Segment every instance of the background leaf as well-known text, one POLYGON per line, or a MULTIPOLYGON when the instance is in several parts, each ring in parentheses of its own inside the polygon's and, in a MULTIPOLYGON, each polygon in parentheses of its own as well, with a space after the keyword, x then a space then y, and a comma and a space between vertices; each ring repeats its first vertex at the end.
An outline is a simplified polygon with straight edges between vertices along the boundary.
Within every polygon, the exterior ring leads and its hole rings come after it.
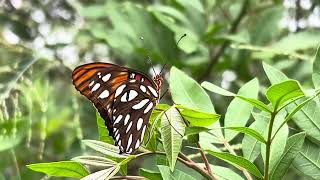
POLYGON ((175 170, 174 172, 170 171, 170 168, 166 166, 160 165, 156 166, 158 167, 161 174, 163 180, 194 180, 196 179, 191 176, 179 170, 175 170))
MULTIPOLYGON (((248 104, 240 99, 236 98, 231 101, 231 102, 228 107, 227 112, 226 111, 224 122, 226 127, 236 127, 245 126, 251 114, 252 109, 253 109, 252 105, 248 104)), ((259 89, 259 83, 257 79, 255 78, 247 83, 238 90, 240 91, 236 94, 246 97, 253 98, 257 98, 259 89)), ((231 131, 227 129, 223 132, 225 133, 225 137, 227 141, 231 141, 238 133, 239 132, 231 131)))
POLYGON ((281 180, 288 170, 291 165, 291 164, 299 152, 303 144, 305 136, 305 133, 301 132, 303 133, 296 134, 288 138, 286 146, 284 151, 282 155, 275 166, 273 168, 271 171, 270 175, 270 179, 275 180, 281 180))

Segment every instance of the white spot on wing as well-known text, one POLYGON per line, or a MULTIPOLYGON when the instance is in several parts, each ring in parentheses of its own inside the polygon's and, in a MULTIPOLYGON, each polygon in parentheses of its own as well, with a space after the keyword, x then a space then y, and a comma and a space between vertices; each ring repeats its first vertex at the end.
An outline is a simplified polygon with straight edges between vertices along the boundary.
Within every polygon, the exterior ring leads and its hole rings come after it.
POLYGON ((138 139, 136 143, 135 148, 136 150, 140 145, 140 140, 138 139))
POLYGON ((134 79, 130 80, 129 82, 133 83, 137 81, 134 79))
POLYGON ((144 125, 141 135, 141 142, 143 140, 146 129, 146 125, 144 125))
POLYGON ((123 116, 121 115, 119 115, 115 121, 114 124, 115 124, 119 123, 123 116))
POLYGON ((128 141, 126 150, 128 151, 129 148, 132 142, 132 134, 130 134, 128 141))
POLYGON ((135 78, 135 73, 131 73, 130 76, 130 78, 133 78, 131 79, 135 78))
POLYGON ((141 118, 139 118, 137 124, 137 130, 139 131, 141 128, 143 123, 143 119, 141 118))
POLYGON ((133 106, 132 105, 132 109, 137 109, 135 110, 140 109, 148 102, 149 102, 149 99, 145 99, 141 101, 137 104, 133 106))
POLYGON ((126 133, 128 133, 132 126, 132 122, 131 120, 126 130, 126 133))
POLYGON ((123 85, 119 86, 116 91, 115 96, 116 97, 121 94, 124 89, 126 86, 124 83, 123 85))
POLYGON ((105 82, 109 80, 111 76, 110 72, 109 74, 106 75, 102 77, 102 80, 105 82))
POLYGON ((146 91, 146 87, 144 85, 140 85, 140 90, 145 93, 146 91))
POLYGON ((130 119, 130 115, 128 114, 127 114, 124 121, 124 125, 126 125, 127 124, 129 119, 130 119))
POLYGON ((144 82, 144 78, 142 76, 141 81, 142 82, 144 82))
POLYGON ((119 133, 116 137, 116 141, 118 141, 120 137, 120 135, 119 133))
POLYGON ((134 99, 138 94, 135 90, 130 90, 129 92, 129 96, 128 101, 130 101, 134 99))
POLYGON ((104 90, 99 96, 99 98, 105 98, 109 96, 109 91, 108 90, 104 90))
POLYGON ((151 101, 145 110, 144 109, 144 114, 148 113, 152 108, 153 107, 153 103, 151 101))
POLYGON ((158 97, 158 95, 156 91, 153 87, 149 86, 148 87, 149 89, 155 97, 158 97))
POLYGON ((122 102, 127 102, 127 98, 126 100, 127 94, 129 92, 125 92, 127 93, 124 93, 120 100, 122 102))
POLYGON ((89 85, 90 88, 94 83, 94 81, 91 81, 89 85))
POLYGON ((100 86, 100 83, 98 83, 94 85, 91 91, 92 91, 92 92, 97 90, 100 86))

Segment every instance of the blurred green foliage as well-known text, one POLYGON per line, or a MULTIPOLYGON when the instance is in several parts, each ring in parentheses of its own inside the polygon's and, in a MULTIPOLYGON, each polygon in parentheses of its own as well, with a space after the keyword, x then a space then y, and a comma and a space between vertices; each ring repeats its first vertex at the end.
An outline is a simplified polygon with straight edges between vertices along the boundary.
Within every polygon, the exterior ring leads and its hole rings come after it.
MULTIPOLYGON (((201 83, 205 79, 234 93, 247 82, 258 76, 260 85, 259 98, 270 84, 264 73, 261 60, 284 72, 287 76, 300 82, 305 90, 312 88, 314 83, 310 77, 312 71, 316 80, 319 69, 312 68, 313 58, 320 41, 320 29, 313 27, 297 28, 293 33, 279 25, 288 10, 282 1, 272 0, 265 1, 257 0, 222 1, 218 0, 143 0, 127 1, 105 0, 57 0, 33 1, 10 0, 0 2, 0 160, 0 179, 41 179, 45 175, 28 170, 25 165, 33 163, 66 160, 83 153, 86 149, 81 143, 81 139, 99 139, 95 110, 85 98, 80 97, 73 87, 71 81, 71 72, 77 65, 94 61, 110 62, 130 67, 146 73, 152 70, 147 58, 149 55, 156 70, 167 62, 166 77, 168 81, 168 71, 171 66, 176 66, 201 83), (176 43, 183 34, 187 34, 177 47, 176 43)), ((296 116, 310 120, 311 124, 295 120, 289 122, 290 128, 289 134, 312 128, 312 132, 308 134, 298 158, 287 174, 287 178, 310 178, 319 179, 319 176, 313 177, 312 167, 320 169, 319 165, 302 166, 310 156, 316 160, 319 156, 319 118, 310 115, 320 113, 310 105, 296 116)), ((225 114, 232 99, 210 94, 215 110, 219 114, 225 114)), ((253 139, 239 137, 226 131, 236 152, 241 152, 237 145, 251 144, 253 139)), ((295 9, 297 15, 293 18, 298 22, 306 15, 297 13, 302 9, 309 15, 318 8, 320 3, 315 0, 309 10, 298 6, 295 9)), ((245 154, 249 151, 243 151, 245 157, 253 162, 257 157, 253 154, 258 150, 254 147, 252 154, 245 154)), ((153 159, 138 162, 140 167, 149 167, 154 164, 153 159)), ((244 125, 260 118, 251 115, 241 120, 249 119, 239 124, 244 125)), ((220 120, 221 125, 229 124, 228 119, 237 115, 228 114, 220 120)), ((138 167, 129 165, 129 174, 138 174, 138 167)), ((273 74, 283 80, 286 76, 273 69, 273 74)), ((265 126, 251 124, 256 131, 263 131, 265 126)), ((178 174, 184 174, 185 170, 178 162, 178 174)), ((162 101, 172 104, 171 96, 166 96, 162 101)), ((209 158, 218 165, 226 165, 220 160, 209 158)), ((167 171, 166 167, 160 167, 160 173, 167 171)), ((196 151, 190 150, 186 154, 194 154, 196 151)), ((222 150, 224 148, 221 144, 216 147, 222 150)), ((267 76, 274 85, 275 80, 267 76)), ((232 104, 240 104, 233 100, 232 104)))

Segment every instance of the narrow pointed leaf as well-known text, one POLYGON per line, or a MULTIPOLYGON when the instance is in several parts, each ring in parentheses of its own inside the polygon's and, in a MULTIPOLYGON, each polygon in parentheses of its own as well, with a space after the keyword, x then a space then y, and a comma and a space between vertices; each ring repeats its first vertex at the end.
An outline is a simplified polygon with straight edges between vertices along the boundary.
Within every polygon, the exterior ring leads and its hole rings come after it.
POLYGON ((202 83, 201 86, 210 91, 224 96, 231 96, 239 98, 244 101, 263 111, 269 112, 273 112, 272 111, 267 105, 260 101, 256 99, 242 96, 243 95, 238 95, 228 91, 213 84, 205 81, 205 82, 202 83))
POLYGON ((209 154, 227 162, 231 163, 232 165, 236 165, 246 169, 249 172, 259 178, 262 178, 263 176, 257 167, 252 163, 248 160, 240 156, 237 156, 232 154, 221 152, 217 152, 209 150, 206 150, 209 154))
POLYGON ((224 127, 224 129, 228 129, 243 133, 250 136, 263 143, 266 143, 266 141, 263 137, 263 136, 253 129, 246 127, 224 127))
MULTIPOLYGON (((253 108, 252 104, 246 102, 241 99, 237 98, 234 98, 229 105, 227 109, 227 111, 225 115, 224 124, 227 127, 236 127, 245 126, 250 117, 253 108)), ((239 90, 237 94, 243 96, 251 98, 257 98, 259 89, 259 84, 258 80, 255 78, 243 85, 239 90)), ((225 138, 227 141, 231 141, 238 133, 237 131, 231 131, 227 129, 223 132, 225 132, 225 138)))
POLYGON ((117 163, 114 161, 104 157, 96 156, 80 156, 72 158, 72 160, 80 163, 84 165, 94 166, 101 167, 111 167, 116 165, 117 163))
POLYGON ((304 92, 302 90, 300 85, 297 81, 293 80, 288 80, 283 82, 275 84, 268 88, 267 93, 266 91, 266 96, 268 99, 272 104, 274 109, 277 110, 283 105, 286 103, 287 103, 296 99, 304 96, 304 92))
POLYGON ((162 117, 160 131, 163 143, 163 147, 167 157, 170 167, 171 171, 173 171, 175 166, 178 155, 181 149, 182 141, 185 130, 186 125, 176 108, 174 106, 165 112, 165 113, 162 117))
POLYGON ((104 180, 109 179, 115 175, 120 169, 120 166, 118 165, 116 165, 107 169, 101 170, 91 174, 81 179, 82 180, 104 180))
POLYGON ((268 78, 272 85, 273 84, 274 84, 282 82, 288 80, 288 77, 283 73, 279 70, 266 63, 263 62, 263 68, 268 78))
POLYGON ((119 154, 120 152, 118 147, 112 145, 101 141, 89 140, 82 140, 83 143, 87 146, 103 154, 116 158, 125 158, 128 156, 121 155, 119 154))
POLYGON ((191 125, 196 126, 203 127, 207 127, 219 120, 220 116, 220 115, 213 113, 209 113, 198 110, 191 109, 180 105, 177 106, 177 107, 183 118, 190 122, 191 125))
POLYGON ((87 169, 84 166, 77 162, 73 161, 62 161, 58 162, 44 163, 33 164, 27 165, 28 168, 34 171, 41 172, 46 174, 50 176, 66 177, 77 178, 81 178, 87 176, 89 173, 87 169))

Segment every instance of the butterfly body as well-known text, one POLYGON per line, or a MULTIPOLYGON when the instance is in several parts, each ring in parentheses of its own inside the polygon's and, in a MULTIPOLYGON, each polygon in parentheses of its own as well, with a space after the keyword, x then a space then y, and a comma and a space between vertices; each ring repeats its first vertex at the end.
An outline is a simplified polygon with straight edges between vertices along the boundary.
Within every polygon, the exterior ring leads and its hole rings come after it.
POLYGON ((119 147, 120 151, 127 154, 131 154, 141 146, 143 139, 149 120, 152 111, 159 101, 160 91, 162 83, 162 78, 159 74, 153 79, 142 73, 128 68, 108 63, 92 63, 79 66, 74 70, 72 75, 73 83, 77 90, 91 101, 97 109, 101 116, 105 120, 105 124, 109 131, 109 135, 113 137, 117 146, 119 147))

